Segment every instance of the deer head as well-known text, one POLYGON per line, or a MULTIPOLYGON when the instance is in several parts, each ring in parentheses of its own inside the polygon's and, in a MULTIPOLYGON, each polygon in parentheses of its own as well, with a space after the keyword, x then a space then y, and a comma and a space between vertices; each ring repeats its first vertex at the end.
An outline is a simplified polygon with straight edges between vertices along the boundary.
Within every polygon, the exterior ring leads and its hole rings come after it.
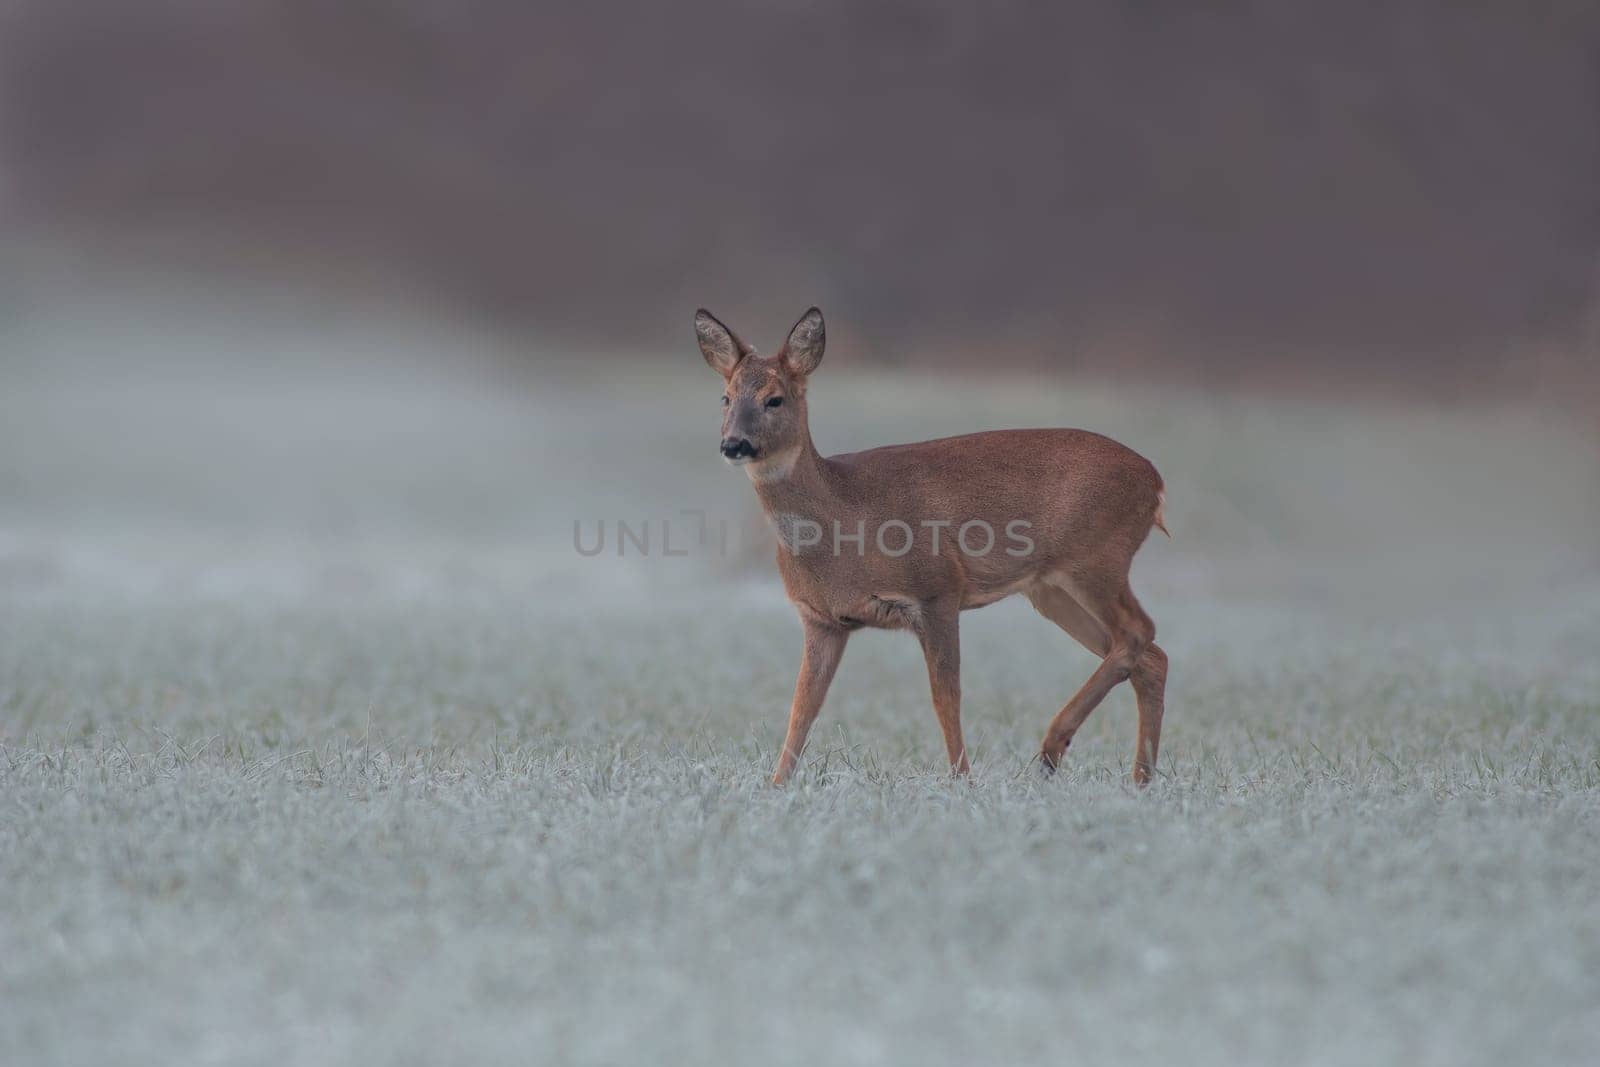
POLYGON ((752 474, 787 469, 802 450, 810 447, 805 391, 807 379, 820 363, 825 345, 825 327, 821 312, 813 306, 800 318, 775 356, 763 357, 705 309, 696 312, 695 327, 700 349, 708 364, 726 379, 722 397, 723 415, 719 447, 723 456, 734 466, 753 465, 752 474))

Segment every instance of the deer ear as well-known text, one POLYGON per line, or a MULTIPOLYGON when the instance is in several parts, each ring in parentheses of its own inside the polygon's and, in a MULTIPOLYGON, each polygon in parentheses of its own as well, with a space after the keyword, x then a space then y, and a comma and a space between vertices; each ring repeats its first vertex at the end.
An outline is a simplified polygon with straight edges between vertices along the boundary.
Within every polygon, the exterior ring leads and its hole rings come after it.
POLYGON ((703 308, 696 312, 694 324, 699 346, 706 361, 712 368, 725 377, 729 377, 740 360, 751 353, 753 349, 741 340, 727 327, 703 308))
POLYGON ((787 365, 797 374, 805 376, 815 371, 823 356, 825 345, 825 327, 822 314, 819 309, 813 306, 805 312, 791 330, 781 353, 787 365))

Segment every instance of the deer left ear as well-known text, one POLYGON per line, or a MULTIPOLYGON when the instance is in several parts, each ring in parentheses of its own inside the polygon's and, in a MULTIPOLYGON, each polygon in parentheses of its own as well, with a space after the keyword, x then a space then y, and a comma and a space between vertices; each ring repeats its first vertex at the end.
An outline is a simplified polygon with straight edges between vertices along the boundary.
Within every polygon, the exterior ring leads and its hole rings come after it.
POLYGON ((815 371, 823 356, 825 345, 825 328, 823 316, 818 308, 812 306, 792 328, 780 354, 792 372, 805 377, 815 371))

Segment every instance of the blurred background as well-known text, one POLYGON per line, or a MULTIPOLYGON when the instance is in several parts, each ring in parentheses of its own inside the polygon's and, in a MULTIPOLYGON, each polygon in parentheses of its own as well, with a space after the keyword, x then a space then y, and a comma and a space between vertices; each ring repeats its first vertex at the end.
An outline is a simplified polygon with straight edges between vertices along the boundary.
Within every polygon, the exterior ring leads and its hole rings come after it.
POLYGON ((1593 0, 1225 3, 708 0, 0 0, 0 1064, 328 1063, 549 1062, 995 1062, 1386 1063, 1590 1063, 1600 1023, 1600 704, 1600 5, 1593 0), (1028 767, 1047 718, 1095 665, 1020 597, 962 618, 962 667, 975 788, 949 782, 917 642, 878 633, 853 638, 794 791, 765 788, 791 695, 801 633, 762 538, 698 539, 698 521, 756 530, 754 493, 718 456, 721 381, 703 364, 690 322, 701 305, 768 351, 813 302, 827 313, 828 350, 809 390, 813 437, 825 454, 997 427, 1080 426, 1149 456, 1166 479, 1168 526, 1134 560, 1133 584, 1172 659, 1159 787, 1138 798, 1125 785, 1136 711, 1125 685, 1088 722, 1049 785, 1028 767))
POLYGON ((348 576, 372 567, 504 567, 590 591, 621 569, 574 558, 571 522, 668 517, 687 507, 745 516, 749 493, 714 455, 716 394, 687 324, 702 304, 767 348, 811 302, 828 312, 830 347, 813 416, 824 452, 1001 425, 1082 424, 1127 441, 1163 468, 1173 497, 1172 581, 1216 584, 1235 557, 1245 581, 1279 558, 1294 584, 1327 596, 1387 560, 1382 589, 1435 572, 1429 595, 1503 580, 1517 590, 1593 572, 1600 503, 1600 9, 1591 3, 1342 5, 1292 1, 1180 12, 1148 4, 761 3, 255 2, 8 0, 0 10, 0 563, 12 588, 36 588, 83 569, 136 581, 246 559, 258 579, 280 555, 348 576))

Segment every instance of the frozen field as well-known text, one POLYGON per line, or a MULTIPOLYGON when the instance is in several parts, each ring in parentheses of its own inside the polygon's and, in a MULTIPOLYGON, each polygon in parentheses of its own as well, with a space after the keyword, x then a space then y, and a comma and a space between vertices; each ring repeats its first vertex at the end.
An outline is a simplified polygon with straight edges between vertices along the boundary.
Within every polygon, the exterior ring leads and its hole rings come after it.
POLYGON ((744 518, 749 490, 715 458, 716 386, 691 344, 637 363, 517 373, 473 350, 442 372, 404 363, 381 340, 340 334, 198 338, 176 353, 148 333, 120 366, 90 358, 108 325, 16 316, 0 398, 0 1063, 1073 1063, 1591 1063, 1600 1026, 1600 494, 1593 437, 1537 411, 1450 411, 1214 399, 1052 383, 977 384, 822 370, 812 396, 824 451, 1003 424, 1081 424, 1123 438, 1155 459, 1169 482, 1174 540, 1148 546, 1134 577, 1173 661, 1160 780, 1142 795, 1125 784, 1134 731, 1131 695, 1121 689, 1091 718, 1053 781, 1028 765, 1048 718, 1091 670, 1092 659, 1019 601, 964 617, 965 723, 976 754, 970 782, 948 779, 915 642, 883 633, 854 639, 795 786, 766 787, 797 661, 798 625, 759 555, 581 559, 571 548, 573 520, 673 519, 683 507, 744 518))

